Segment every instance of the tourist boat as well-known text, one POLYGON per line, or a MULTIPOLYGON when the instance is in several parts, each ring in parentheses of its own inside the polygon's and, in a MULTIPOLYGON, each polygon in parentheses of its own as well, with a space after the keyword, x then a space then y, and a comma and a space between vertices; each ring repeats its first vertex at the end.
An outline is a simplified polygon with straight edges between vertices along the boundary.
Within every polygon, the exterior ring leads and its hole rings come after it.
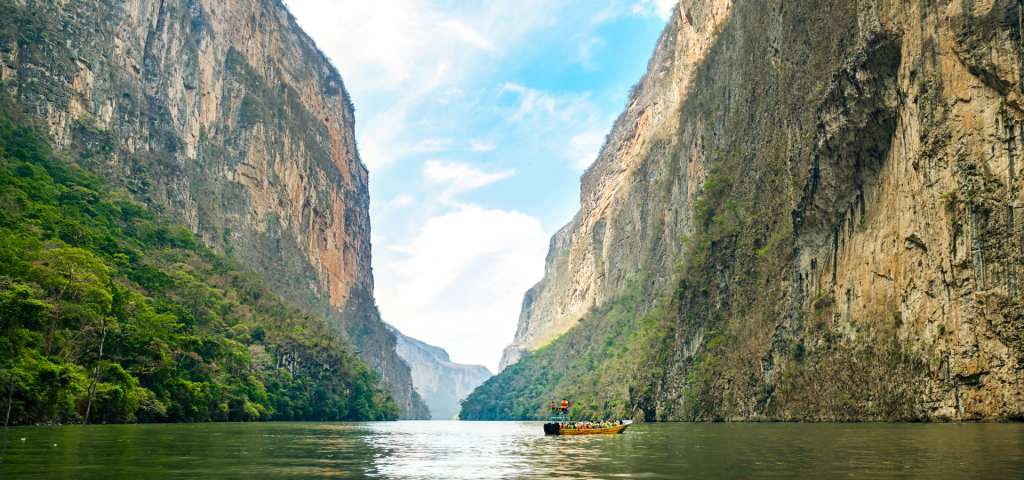
POLYGON ((544 432, 548 435, 581 435, 604 434, 615 434, 622 433, 627 427, 633 423, 630 419, 606 427, 578 428, 562 428, 572 424, 568 414, 560 411, 552 415, 548 422, 544 424, 544 432))

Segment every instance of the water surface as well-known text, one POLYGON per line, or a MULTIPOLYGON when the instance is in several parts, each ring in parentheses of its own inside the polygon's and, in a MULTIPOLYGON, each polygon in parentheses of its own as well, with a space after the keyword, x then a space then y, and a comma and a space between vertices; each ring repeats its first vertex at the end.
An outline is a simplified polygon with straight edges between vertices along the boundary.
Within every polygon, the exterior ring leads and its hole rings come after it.
POLYGON ((394 422, 390 423, 296 423, 200 424, 25 427, 0 429, 0 478, 121 478, 139 480, 174 478, 274 478, 282 477, 423 478, 759 478, 1024 478, 1024 424, 636 424, 621 435, 545 437, 538 422, 394 422))

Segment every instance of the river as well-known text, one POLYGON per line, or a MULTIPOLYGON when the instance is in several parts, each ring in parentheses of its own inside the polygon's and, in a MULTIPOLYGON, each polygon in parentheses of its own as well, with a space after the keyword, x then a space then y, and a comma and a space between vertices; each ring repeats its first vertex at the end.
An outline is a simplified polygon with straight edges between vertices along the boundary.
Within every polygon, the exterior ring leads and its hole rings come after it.
POLYGON ((622 435, 545 437, 538 422, 392 422, 388 423, 291 423, 118 425, 1 428, 0 478, 89 478, 151 480, 170 478, 225 478, 336 477, 359 478, 521 478, 542 477, 607 478, 1024 478, 1024 424, 692 424, 634 424, 622 435))

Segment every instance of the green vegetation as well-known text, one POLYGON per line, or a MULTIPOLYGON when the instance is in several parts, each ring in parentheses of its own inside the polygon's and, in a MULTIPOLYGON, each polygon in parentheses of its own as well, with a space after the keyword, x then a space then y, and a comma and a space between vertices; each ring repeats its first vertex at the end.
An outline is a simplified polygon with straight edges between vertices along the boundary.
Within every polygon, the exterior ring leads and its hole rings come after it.
POLYGON ((388 392, 381 387, 379 377, 360 361, 320 316, 293 307, 253 273, 242 271, 231 257, 207 248, 186 229, 173 226, 158 214, 133 202, 131 196, 55 153, 22 110, 6 93, 0 93, 0 393, 0 414, 5 413, 10 395, 10 423, 259 421, 272 420, 394 420, 401 413, 388 392))
POLYGON ((627 376, 631 365, 655 353, 646 345, 651 337, 664 338, 664 332, 655 328, 658 317, 637 315, 642 303, 647 297, 642 287, 647 278, 642 272, 629 280, 622 295, 589 312, 577 325, 554 342, 533 352, 474 390, 462 403, 461 420, 540 420, 549 417, 547 406, 552 399, 571 398, 570 413, 574 419, 587 420, 631 417, 628 402, 633 385, 617 381, 627 376))

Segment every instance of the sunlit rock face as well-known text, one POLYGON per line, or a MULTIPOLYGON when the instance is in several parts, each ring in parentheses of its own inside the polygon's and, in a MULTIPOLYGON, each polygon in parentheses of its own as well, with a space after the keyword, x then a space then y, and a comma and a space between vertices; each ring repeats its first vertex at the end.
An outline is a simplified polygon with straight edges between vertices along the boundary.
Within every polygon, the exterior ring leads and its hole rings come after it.
MULTIPOLYGON (((633 415, 651 420, 746 420, 755 419, 860 420, 909 419, 954 420, 1019 419, 1024 413, 1021 371, 1024 366, 1024 305, 1020 276, 1024 258, 1024 189, 1021 4, 1008 0, 932 2, 879 0, 682 2, 674 13, 650 63, 596 161, 582 179, 580 213, 553 238, 544 279, 526 294, 517 334, 501 361, 502 369, 569 330, 590 309, 622 292, 627 278, 640 271, 665 296, 648 298, 647 312, 660 300, 668 302, 673 323, 648 363, 634 366, 628 393, 607 400, 624 402, 633 415), (702 265, 687 264, 687 237, 701 234, 697 201, 735 201, 741 212, 768 203, 757 218, 738 216, 734 227, 724 215, 706 219, 713 233, 721 223, 737 233, 713 236, 702 265), (708 199, 704 186, 720 152, 729 169, 729 198, 708 199), (724 335, 710 368, 708 332, 724 335), (725 161, 740 156, 747 167, 725 161), (748 225, 763 225, 761 237, 748 225), (677 283, 672 273, 690 275, 677 283)), ((561 346, 559 352, 585 351, 588 345, 561 346)))
POLYGON ((493 375, 485 366, 460 364, 451 362, 448 353, 443 349, 406 336, 391 326, 391 330, 397 337, 397 352, 410 367, 414 387, 427 404, 433 420, 451 420, 458 415, 460 408, 459 401, 464 399, 478 386, 493 375))
MULTIPOLYGON (((840 335, 853 339, 866 327, 858 319, 889 319, 895 336, 909 352, 929 362, 915 377, 891 380, 915 385, 915 414, 925 418, 973 420, 1019 418, 1024 412, 1024 393, 1020 373, 1024 365, 1024 320, 1019 273, 1024 261, 1022 140, 1021 7, 1017 1, 954 1, 940 5, 918 2, 872 1, 860 6, 861 45, 858 52, 831 78, 818 111, 819 124, 814 159, 793 214, 795 232, 792 305, 823 316, 822 322, 840 335)), ((792 320, 783 325, 790 332, 798 329, 792 320)))
POLYGON ((230 251, 243 264, 267 276, 294 302, 333 315, 332 321, 355 342, 365 360, 391 384, 402 407, 413 408, 409 374, 394 352, 394 341, 364 297, 372 297, 368 173, 358 155, 354 134, 354 110, 339 74, 280 2, 269 0, 133 0, 121 2, 32 0, 17 5, 27 13, 19 22, 49 22, 61 33, 61 38, 6 39, 0 58, 0 72, 5 88, 44 117, 55 144, 83 158, 83 166, 120 183, 152 207, 174 216, 212 247, 230 251))

